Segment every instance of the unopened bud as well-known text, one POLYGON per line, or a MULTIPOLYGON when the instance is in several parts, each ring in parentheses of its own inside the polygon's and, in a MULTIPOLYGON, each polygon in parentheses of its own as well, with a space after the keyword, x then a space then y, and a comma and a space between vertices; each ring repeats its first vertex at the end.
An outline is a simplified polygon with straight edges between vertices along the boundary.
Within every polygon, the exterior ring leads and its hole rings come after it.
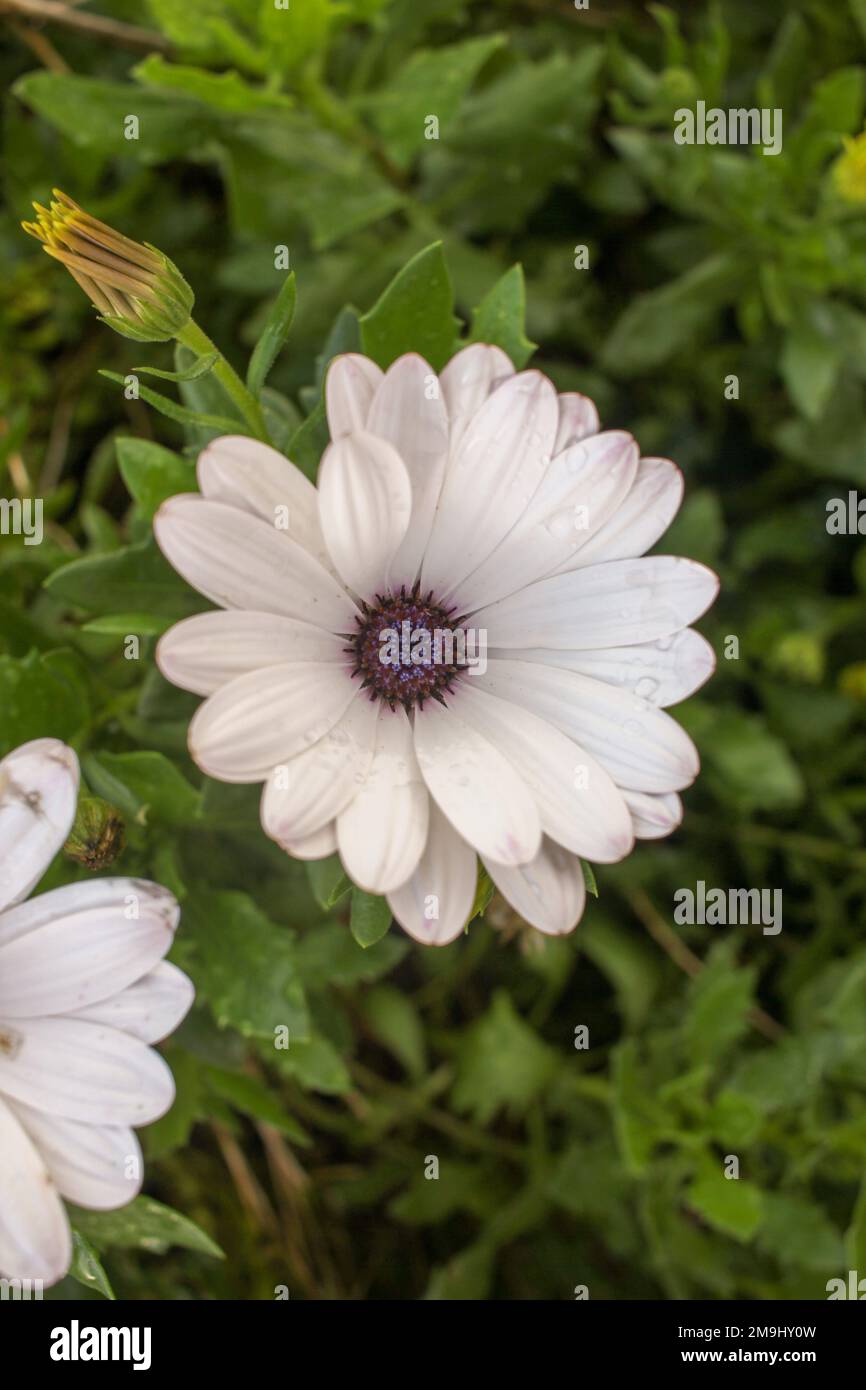
POLYGON ((54 190, 54 200, 47 209, 34 202, 38 221, 22 223, 24 230, 41 242, 46 253, 63 263, 107 324, 123 336, 140 341, 167 341, 178 336, 189 323, 195 296, 176 266, 154 246, 136 243, 87 213, 61 191, 54 190))
POLYGON ((64 854, 91 871, 104 869, 113 863, 125 846, 126 838, 124 821, 117 809, 99 798, 86 796, 79 799, 75 820, 69 836, 63 847, 64 854))

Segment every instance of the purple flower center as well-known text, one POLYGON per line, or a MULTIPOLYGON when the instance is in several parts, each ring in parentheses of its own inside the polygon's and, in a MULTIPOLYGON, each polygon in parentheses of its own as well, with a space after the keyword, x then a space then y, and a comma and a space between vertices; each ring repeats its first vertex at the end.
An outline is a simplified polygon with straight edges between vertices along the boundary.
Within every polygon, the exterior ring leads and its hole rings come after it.
POLYGON ((435 602, 432 591, 422 598, 416 585, 409 593, 403 586, 398 594, 376 595, 374 601, 361 604, 362 612, 355 618, 357 632, 346 635, 346 651, 353 659, 352 674, 369 693, 371 700, 384 699, 393 710, 399 702, 408 712, 431 697, 444 705, 465 665, 465 638, 460 619, 454 617, 455 610, 435 602))

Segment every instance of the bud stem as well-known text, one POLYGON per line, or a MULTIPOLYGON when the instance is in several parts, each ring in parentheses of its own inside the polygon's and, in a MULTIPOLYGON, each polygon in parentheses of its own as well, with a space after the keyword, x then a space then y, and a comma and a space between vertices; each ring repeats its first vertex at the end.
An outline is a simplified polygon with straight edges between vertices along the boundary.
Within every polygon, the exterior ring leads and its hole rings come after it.
POLYGON ((199 356, 216 354, 216 361, 213 367, 213 372, 257 438, 269 443, 269 435, 260 405, 216 346, 194 320, 190 319, 189 323, 176 335, 178 341, 199 356))

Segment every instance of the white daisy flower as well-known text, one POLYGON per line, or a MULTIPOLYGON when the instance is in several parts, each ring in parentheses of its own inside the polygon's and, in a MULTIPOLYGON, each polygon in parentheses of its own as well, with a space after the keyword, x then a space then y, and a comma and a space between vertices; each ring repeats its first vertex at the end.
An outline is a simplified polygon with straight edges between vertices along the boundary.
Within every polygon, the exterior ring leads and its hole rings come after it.
POLYGON ((312 860, 338 851, 348 876, 365 891, 386 895, 396 920, 418 941, 441 946, 460 935, 472 906, 479 855, 499 890, 525 920, 547 934, 568 933, 580 919, 586 893, 579 856, 605 864, 625 857, 636 839, 667 835, 681 820, 680 792, 699 771, 694 744, 662 708, 689 696, 714 670, 712 648, 687 626, 707 609, 719 587, 712 572, 687 558, 643 557, 668 526, 682 499, 681 474, 668 459, 640 458, 635 440, 625 431, 600 432, 597 412, 587 397, 557 391, 539 371, 518 372, 497 347, 473 345, 456 354, 438 377, 417 354, 402 357, 386 371, 354 353, 333 362, 325 386, 331 442, 322 458, 317 489, 277 451, 245 437, 217 438, 198 458, 199 495, 179 495, 164 503, 155 520, 156 540, 177 572, 221 609, 181 621, 160 640, 156 660, 170 682, 207 697, 190 724, 190 752, 204 773, 226 782, 265 782, 261 812, 264 831, 291 854, 312 860), (393 647, 393 633, 421 635, 411 649, 393 647))
POLYGON ((131 1201, 143 1180, 141 1151, 132 1127, 148 1124, 168 1110, 175 1096, 172 1075, 164 1060, 148 1046, 169 1034, 187 1013, 193 998, 192 984, 183 973, 162 959, 171 944, 179 910, 171 893, 152 882, 109 877, 68 885, 23 903, 67 837, 75 815, 79 775, 75 752, 54 739, 41 739, 23 745, 0 762, 0 1275, 52 1284, 65 1275, 71 1260, 70 1227, 60 1195, 88 1209, 113 1209, 131 1201))

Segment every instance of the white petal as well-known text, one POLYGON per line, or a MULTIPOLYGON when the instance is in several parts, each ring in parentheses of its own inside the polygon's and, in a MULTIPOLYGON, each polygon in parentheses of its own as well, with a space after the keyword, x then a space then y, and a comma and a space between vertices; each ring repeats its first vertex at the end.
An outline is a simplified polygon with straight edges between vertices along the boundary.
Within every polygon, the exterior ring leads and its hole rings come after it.
POLYGON ((462 591, 469 599, 472 608, 490 604, 546 576, 573 566, 575 554, 615 511, 631 487, 638 463, 638 448, 631 436, 621 430, 596 435, 583 444, 575 444, 551 461, 526 512, 487 560, 467 579, 462 591))
POLYGON ((340 718, 359 689, 347 672, 334 665, 296 661, 239 676, 210 696, 198 709, 189 726, 189 750, 194 761, 206 774, 227 782, 254 782, 265 781, 274 767, 285 762, 323 737, 340 718))
POLYGON ((112 898, 100 897, 98 906, 83 905, 83 895, 61 888, 48 895, 54 910, 51 919, 0 946, 0 1019, 13 1020, 65 1013, 87 1007, 125 988, 155 966, 171 945, 180 912, 173 894, 153 883, 127 879, 101 880, 115 884, 112 898))
POLYGON ((662 838, 673 832, 681 823, 683 816, 683 807, 680 798, 674 793, 657 795, 628 791, 623 794, 632 816, 635 837, 641 839, 655 839, 662 838))
POLYGON ((383 377, 381 369, 373 362, 360 354, 350 353, 335 358, 328 369, 325 385, 326 409, 331 440, 335 441, 344 435, 365 428, 368 412, 376 389, 383 377))
POLYGON ((331 559, 346 584, 363 598, 370 599, 386 585, 391 562, 407 531, 412 505, 412 491, 406 467, 391 445, 369 433, 356 432, 342 437, 325 450, 319 469, 319 504, 321 525, 331 559))
POLYGON ((5 912, 0 917, 0 947, 50 923, 58 917, 71 917, 79 913, 100 912, 104 909, 120 907, 141 911, 143 903, 152 898, 153 906, 150 911, 163 912, 168 928, 176 925, 178 911, 176 901, 166 888, 149 881, 129 878, 106 877, 90 879, 67 885, 40 895, 5 912))
POLYGON ((143 1163, 139 1141, 131 1128, 119 1126, 90 1125, 37 1111, 19 1102, 11 1102, 10 1106, 37 1147, 54 1183, 66 1199, 93 1210, 109 1210, 128 1204, 138 1193, 142 1183, 143 1163))
POLYGON ((310 861, 326 858, 337 851, 336 821, 333 821, 303 840, 280 842, 281 847, 289 854, 301 860, 310 861))
POLYGON ((533 793, 509 761, 494 745, 458 716, 454 710, 430 701, 415 715, 415 750, 421 770, 430 792, 454 827, 478 852, 506 865, 529 861, 537 853, 541 837, 541 822, 533 793))
POLYGON ((66 1273, 71 1261, 72 1250, 70 1229, 62 1203, 44 1162, 33 1143, 10 1108, 0 1098, 0 1153, 2 1157, 2 1180, 0 1184, 0 1274, 13 1279, 42 1280, 47 1286, 56 1282, 66 1273))
POLYGON ((390 366, 372 400, 366 430, 391 444, 406 466, 411 486, 412 508, 409 526, 391 562, 390 579, 392 587, 411 586, 417 577, 432 527, 435 510, 443 481, 449 444, 448 418, 435 373, 424 359, 415 353, 402 356, 390 366))
POLYGON ((244 436, 225 436, 211 441, 199 456, 197 466, 198 482, 204 497, 227 504, 258 517, 298 543, 328 569, 330 565, 319 522, 316 488, 297 467, 271 446, 244 436))
POLYGON ((273 613, 242 612, 218 610, 194 615, 173 626, 159 641, 156 651, 157 664, 165 678, 178 687, 202 695, 209 695, 239 675, 292 661, 346 664, 345 640, 311 623, 273 613))
POLYGON ((154 969, 117 994, 76 1012, 74 1017, 116 1028, 148 1044, 160 1042, 175 1030, 191 1008, 195 992, 191 980, 169 961, 161 961, 154 969))
POLYGON ((26 897, 41 877, 67 837, 75 814, 79 777, 78 761, 74 752, 58 740, 46 738, 32 741, 14 750, 0 762, 0 910, 26 897))
POLYGON ((482 563, 519 519, 533 496, 552 455, 558 414, 556 394, 550 382, 537 371, 511 376, 489 396, 465 431, 449 463, 422 572, 422 587, 433 589, 441 601, 450 597, 467 577, 482 563))
POLYGON ((169 1109, 175 1096, 172 1074, 160 1055, 126 1033, 75 1018, 42 1018, 0 1023, 0 1093, 34 1108, 87 1123, 141 1126, 156 1120, 169 1109))
POLYGON ((574 672, 535 663, 490 659, 486 674, 473 676, 480 688, 512 701, 551 722, 596 758, 622 789, 665 793, 690 785, 699 770, 698 754, 691 740, 675 721, 644 699, 574 672))
POLYGON ((569 850, 599 862, 617 862, 634 848, 631 821, 622 795, 608 773, 576 743, 551 724, 513 702, 499 698, 478 687, 471 677, 462 681, 451 703, 456 714, 495 746, 510 763, 531 790, 539 811, 542 831, 569 850))
POLYGON ((402 886, 388 894, 388 904, 395 918, 409 935, 423 944, 440 946, 448 944, 462 933, 471 911, 477 886, 477 862, 475 852, 456 832, 436 804, 431 803, 427 843, 416 870, 402 886))
POLYGON ((415 870, 426 842, 429 816, 429 799, 414 755, 411 725, 405 712, 399 705, 393 712, 382 705, 379 713, 375 754, 364 783, 346 809, 337 817, 337 838, 340 855, 347 875, 365 891, 378 894, 387 893, 403 884, 415 870))
POLYGON ((305 840, 333 820, 360 791, 372 763, 376 741, 378 706, 361 691, 352 701, 341 718, 324 737, 272 773, 263 792, 261 811, 262 827, 271 838, 283 845, 305 840))
POLYGON ((716 575, 704 566, 686 558, 661 556, 599 564, 544 579, 473 614, 472 625, 487 630, 488 648, 513 648, 595 649, 649 642, 672 635, 700 617, 715 599, 720 584, 716 575))
POLYGON ((641 459, 633 486, 619 508, 600 530, 593 535, 575 556, 575 567, 606 561, 638 557, 646 553, 666 531, 679 508, 683 493, 683 475, 671 460, 648 457, 641 459))
POLYGON ((165 556, 188 583, 223 608, 272 612, 313 622, 333 632, 346 630, 356 609, 343 588, 302 546, 260 519, 220 502, 209 501, 195 494, 179 494, 165 502, 154 517, 154 534, 165 556))
POLYGON ((554 448, 557 453, 597 433, 600 427, 598 412, 593 402, 590 398, 575 392, 560 393, 558 398, 559 412, 557 433, 554 448))
POLYGON ((495 885, 513 908, 526 922, 548 935, 566 935, 577 926, 585 906, 586 890, 580 859, 545 837, 537 856, 529 863, 514 867, 505 867, 484 859, 485 865, 495 885))
POLYGON ((655 642, 629 646, 570 651, 542 648, 509 650, 504 648, 488 650, 488 658, 507 657, 517 660, 536 662, 575 671, 629 691, 664 709, 685 699, 706 682, 715 669, 715 653, 706 639, 692 629, 686 628, 671 637, 662 638, 655 642))
POLYGON ((442 395, 448 411, 450 426, 450 445, 453 453, 468 426, 486 399, 506 378, 514 375, 514 366, 500 347, 476 343, 464 348, 452 357, 441 373, 440 380, 442 395))

